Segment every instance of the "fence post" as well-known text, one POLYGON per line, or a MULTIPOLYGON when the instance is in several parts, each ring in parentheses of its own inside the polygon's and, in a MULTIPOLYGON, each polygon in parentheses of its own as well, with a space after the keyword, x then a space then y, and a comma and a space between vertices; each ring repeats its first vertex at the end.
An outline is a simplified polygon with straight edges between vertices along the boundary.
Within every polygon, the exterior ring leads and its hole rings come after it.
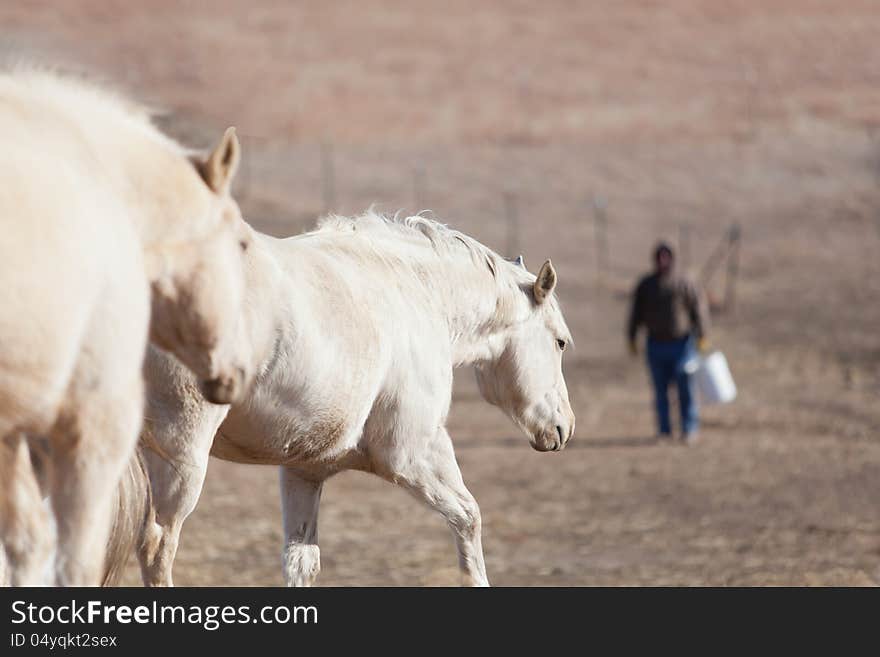
POLYGON ((679 227, 679 259, 682 271, 686 271, 690 265, 691 242, 690 237, 691 236, 690 225, 686 223, 682 223, 679 227))
POLYGON ((503 193, 503 198, 507 227, 507 235, 506 254, 508 258, 514 258, 520 254, 520 239, 519 231, 520 229, 516 195, 512 192, 508 191, 503 193))
MULTIPOLYGON (((867 126, 867 136, 872 148, 872 165, 874 170, 875 182, 880 187, 880 140, 878 137, 877 129, 880 124, 876 123, 872 123, 867 126)), ((875 226, 880 236, 880 213, 875 218, 875 226)))
POLYGON ((336 197, 335 170, 332 143, 324 141, 321 147, 321 163, 322 189, 324 209, 324 214, 328 214, 336 209, 336 197))
POLYGON ((699 274, 698 279, 699 283, 703 288, 708 289, 715 274, 719 266, 722 264, 730 242, 730 235, 729 231, 722 235, 715 248, 707 258, 699 274))
POLYGON ((741 228, 739 224, 735 224, 730 227, 728 238, 729 246, 728 261, 724 307, 726 312, 733 312, 735 309, 735 290, 738 274, 741 243, 741 228))

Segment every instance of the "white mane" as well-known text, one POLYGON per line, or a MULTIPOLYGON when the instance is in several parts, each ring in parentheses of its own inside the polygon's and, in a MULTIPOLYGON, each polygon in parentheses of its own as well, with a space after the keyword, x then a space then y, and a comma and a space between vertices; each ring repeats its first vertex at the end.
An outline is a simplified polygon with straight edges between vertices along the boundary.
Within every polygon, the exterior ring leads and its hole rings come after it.
MULTIPOLYGON (((375 212, 372 208, 358 216, 351 217, 332 215, 319 219, 317 228, 307 235, 351 234, 365 240, 375 256, 386 260, 388 251, 396 243, 430 246, 433 253, 441 257, 454 259, 469 258, 477 270, 488 271, 494 281, 500 296, 509 298, 513 292, 520 291, 529 295, 537 277, 523 267, 497 253, 474 238, 422 214, 402 218, 399 214, 390 216, 375 212)), ((422 259, 424 251, 420 249, 404 249, 403 254, 414 260, 422 259)), ((499 319, 511 319, 512 308, 510 304, 501 304, 499 319)), ((555 291, 548 301, 551 308, 561 316, 561 309, 555 291)), ((401 250, 395 248, 395 255, 401 256, 401 250)))
MULTIPOLYGON (((381 252, 393 241, 429 245, 437 255, 449 258, 469 257, 475 266, 485 268, 500 285, 531 286, 535 280, 535 275, 503 257, 477 240, 438 221, 420 214, 406 217, 398 215, 386 216, 371 209, 358 216, 349 217, 332 215, 320 219, 317 228, 312 234, 331 233, 345 233, 356 234, 381 252)), ((412 251, 413 256, 417 257, 417 251, 412 251)))
POLYGON ((56 71, 25 66, 16 66, 0 72, 0 100, 28 103, 30 107, 41 107, 60 113, 77 124, 86 134, 116 128, 140 134, 181 154, 188 154, 184 148, 157 128, 152 121, 156 111, 102 85, 80 76, 60 73, 56 71))

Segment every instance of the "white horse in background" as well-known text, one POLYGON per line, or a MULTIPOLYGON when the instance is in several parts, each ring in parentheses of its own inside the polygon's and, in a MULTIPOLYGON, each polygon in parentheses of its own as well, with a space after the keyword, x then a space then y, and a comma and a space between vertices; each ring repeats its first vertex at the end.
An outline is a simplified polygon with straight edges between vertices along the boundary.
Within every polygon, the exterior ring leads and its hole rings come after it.
POLYGON ((3 295, 0 307, 0 534, 12 584, 40 584, 52 546, 52 522, 44 511, 39 487, 45 483, 54 520, 56 545, 53 582, 60 585, 98 584, 100 580, 114 492, 137 441, 143 413, 143 363, 148 339, 171 351, 193 370, 205 395, 217 402, 233 402, 249 378, 247 360, 239 357, 235 337, 243 296, 243 253, 252 238, 229 191, 239 158, 239 145, 231 128, 208 159, 197 159, 153 127, 146 111, 113 94, 80 81, 44 71, 0 72, 0 289, 3 295), (34 460, 47 466, 40 482, 32 467, 34 460))
MULTIPOLYGON (((191 375, 170 358, 152 349, 147 358, 148 407, 140 445, 151 483, 151 504, 138 545, 143 577, 146 585, 172 585, 172 567, 183 522, 197 504, 210 455, 238 463, 279 465, 284 527, 283 569, 288 585, 309 585, 320 571, 316 520, 323 481, 348 468, 370 472, 403 487, 444 516, 455 535, 463 581, 471 585, 488 585, 483 556, 479 506, 464 484, 445 425, 451 399, 453 368, 474 363, 483 397, 505 411, 541 452, 561 450, 573 434, 575 422, 562 372, 562 354, 571 338, 554 294, 557 276, 549 260, 536 276, 469 237, 419 215, 399 222, 369 213, 356 219, 330 217, 314 232, 283 240, 257 233, 247 256, 246 313, 241 340, 255 359, 256 382, 244 398, 229 407, 205 403, 196 394, 191 375)), ((122 500, 122 513, 141 512, 136 500, 122 500)), ((116 537, 115 558, 126 554, 125 542, 116 537)))

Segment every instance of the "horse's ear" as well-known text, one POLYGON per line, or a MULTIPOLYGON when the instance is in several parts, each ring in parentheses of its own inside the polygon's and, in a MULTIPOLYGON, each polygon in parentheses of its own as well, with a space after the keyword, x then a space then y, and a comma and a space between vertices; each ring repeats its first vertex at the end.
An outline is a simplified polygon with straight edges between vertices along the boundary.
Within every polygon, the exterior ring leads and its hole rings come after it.
POLYGON ((537 276, 534 286, 534 295, 537 302, 542 303, 548 298, 555 288, 557 281, 557 275, 549 258, 542 266, 537 276))
POLYGON ((228 127, 220 142, 206 160, 196 163, 196 168, 210 189, 219 194, 224 194, 228 192, 240 162, 240 145, 234 127, 228 127))
POLYGON ((518 255, 514 260, 513 263, 518 266, 524 269, 526 268, 524 263, 524 259, 522 255, 518 255))

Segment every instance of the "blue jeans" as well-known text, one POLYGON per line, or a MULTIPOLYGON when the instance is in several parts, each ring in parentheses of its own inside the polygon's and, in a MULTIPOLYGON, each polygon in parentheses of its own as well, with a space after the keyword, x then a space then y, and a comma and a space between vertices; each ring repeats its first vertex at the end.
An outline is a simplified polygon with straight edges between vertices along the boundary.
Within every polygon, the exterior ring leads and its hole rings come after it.
POLYGON ((699 422, 697 406, 693 388, 693 377, 685 371, 684 365, 697 354, 693 338, 689 336, 675 341, 659 341, 648 339, 646 352, 648 364, 654 386, 658 431, 662 434, 670 434, 671 430, 668 391, 669 386, 674 380, 677 387, 683 433, 689 433, 697 430, 699 422))

